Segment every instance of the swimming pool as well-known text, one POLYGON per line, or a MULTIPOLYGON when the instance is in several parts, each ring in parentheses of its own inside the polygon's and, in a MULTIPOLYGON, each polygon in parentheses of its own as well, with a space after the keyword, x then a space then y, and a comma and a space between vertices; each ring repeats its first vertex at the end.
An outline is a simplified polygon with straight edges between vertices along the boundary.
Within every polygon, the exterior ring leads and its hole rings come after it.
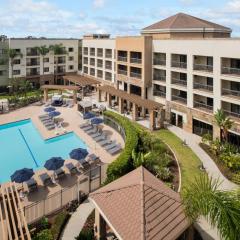
POLYGON ((26 120, 0 125, 0 183, 5 182, 10 180, 10 176, 14 173, 14 171, 25 167, 29 168, 33 168, 35 170, 43 167, 46 161, 47 160, 52 157, 61 157, 65 159, 69 158, 69 154, 73 149, 81 147, 86 149, 87 147, 83 140, 80 139, 76 134, 72 132, 46 140, 44 140, 30 119, 26 120))

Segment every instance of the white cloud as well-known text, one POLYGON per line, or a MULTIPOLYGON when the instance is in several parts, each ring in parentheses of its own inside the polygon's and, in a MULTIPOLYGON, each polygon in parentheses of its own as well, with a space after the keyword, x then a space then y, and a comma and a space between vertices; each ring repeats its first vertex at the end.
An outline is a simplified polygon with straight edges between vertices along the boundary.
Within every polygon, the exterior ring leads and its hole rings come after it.
POLYGON ((105 0, 94 0, 93 2, 93 6, 96 8, 100 8, 104 7, 104 6, 106 2, 105 0))
POLYGON ((240 13, 240 0, 231 0, 233 1, 229 1, 227 4, 227 9, 226 9, 227 11, 236 12, 240 13))

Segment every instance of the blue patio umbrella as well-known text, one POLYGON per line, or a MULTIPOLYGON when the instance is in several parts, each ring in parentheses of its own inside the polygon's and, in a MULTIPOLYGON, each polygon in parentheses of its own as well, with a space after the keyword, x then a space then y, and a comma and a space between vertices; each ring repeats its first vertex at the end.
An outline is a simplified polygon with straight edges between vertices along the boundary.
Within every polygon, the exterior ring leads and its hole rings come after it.
POLYGON ((83 115, 83 119, 90 119, 95 117, 95 114, 91 113, 92 112, 88 112, 83 115))
POLYGON ((51 111, 53 112, 49 112, 49 116, 51 117, 55 117, 60 115, 61 113, 57 111, 51 111))
POLYGON ((69 154, 70 158, 77 160, 79 160, 83 159, 88 155, 88 151, 86 149, 80 148, 79 148, 72 150, 69 154))
POLYGON ((55 111, 57 109, 53 107, 48 107, 44 109, 44 111, 49 113, 55 111))
POLYGON ((45 162, 44 167, 48 170, 56 170, 62 167, 64 163, 64 160, 60 157, 53 157, 51 158, 45 162))
POLYGON ((103 119, 101 118, 94 118, 92 119, 91 120, 91 124, 95 125, 99 125, 99 124, 103 123, 103 119))
POLYGON ((11 180, 17 183, 22 183, 29 180, 34 174, 33 169, 24 168, 19 170, 18 170, 14 172, 11 176, 11 180))

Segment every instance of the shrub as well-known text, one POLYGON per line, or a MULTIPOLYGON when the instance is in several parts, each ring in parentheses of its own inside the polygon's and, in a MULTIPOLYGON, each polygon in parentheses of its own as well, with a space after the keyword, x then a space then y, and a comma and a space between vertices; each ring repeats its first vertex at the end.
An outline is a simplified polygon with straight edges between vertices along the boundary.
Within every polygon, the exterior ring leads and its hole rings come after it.
POLYGON ((78 240, 92 240, 94 239, 94 235, 93 230, 82 230, 79 235, 79 236, 74 239, 78 240))
POLYGON ((232 175, 232 181, 235 183, 240 185, 240 172, 237 173, 232 175))
POLYGON ((66 212, 62 212, 58 214, 55 219, 53 223, 51 228, 51 232, 54 238, 54 239, 58 239, 58 238, 60 235, 63 229, 69 218, 69 214, 66 212))
POLYGON ((46 230, 43 230, 36 235, 33 239, 34 240, 52 240, 54 239, 50 230, 48 229, 44 229, 46 230))
POLYGON ((126 136, 125 143, 125 147, 124 149, 117 159, 110 164, 109 165, 107 171, 107 180, 106 182, 108 183, 122 176, 132 170, 133 170, 132 154, 133 150, 137 148, 138 142, 138 132, 137 130, 131 122, 131 121, 126 118, 120 115, 109 111, 105 111, 104 115, 112 119, 118 123, 122 128, 124 128, 126 136))
POLYGON ((228 167, 234 171, 240 170, 240 154, 226 153, 220 155, 220 160, 224 162, 227 166, 228 167))

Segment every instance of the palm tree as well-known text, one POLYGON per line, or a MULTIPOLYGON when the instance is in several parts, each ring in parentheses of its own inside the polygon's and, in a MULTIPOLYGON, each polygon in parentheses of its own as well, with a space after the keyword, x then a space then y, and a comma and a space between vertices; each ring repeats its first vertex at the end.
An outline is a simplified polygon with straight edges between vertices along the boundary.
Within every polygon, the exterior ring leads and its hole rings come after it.
POLYGON ((49 52, 49 48, 45 45, 41 46, 38 46, 34 48, 39 52, 40 56, 42 56, 42 72, 44 76, 44 58, 48 53, 49 52))
POLYGON ((219 127, 221 130, 222 128, 222 139, 225 141, 227 141, 228 131, 233 125, 233 121, 228 117, 226 115, 222 109, 218 109, 216 113, 214 115, 215 121, 219 127))
POLYGON ((182 196, 186 214, 193 223, 195 221, 201 216, 205 217, 213 227, 217 227, 222 239, 231 240, 239 240, 240 226, 240 203, 239 192, 235 191, 229 191, 219 190, 220 185, 218 180, 209 179, 206 174, 202 174, 197 178, 183 190, 182 196))
MULTIPOLYGON (((56 44, 54 45, 50 45, 49 47, 50 51, 53 51, 54 55, 63 55, 67 54, 67 52, 63 46, 62 44, 56 44)), ((56 68, 58 72, 58 59, 56 62, 56 68)), ((55 70, 54 72, 54 81, 55 79, 55 70)))
POLYGON ((10 47, 7 51, 8 56, 10 60, 11 72, 11 78, 13 78, 13 71, 14 59, 17 57, 21 57, 22 59, 22 55, 23 56, 21 52, 16 51, 16 49, 11 49, 10 47))

